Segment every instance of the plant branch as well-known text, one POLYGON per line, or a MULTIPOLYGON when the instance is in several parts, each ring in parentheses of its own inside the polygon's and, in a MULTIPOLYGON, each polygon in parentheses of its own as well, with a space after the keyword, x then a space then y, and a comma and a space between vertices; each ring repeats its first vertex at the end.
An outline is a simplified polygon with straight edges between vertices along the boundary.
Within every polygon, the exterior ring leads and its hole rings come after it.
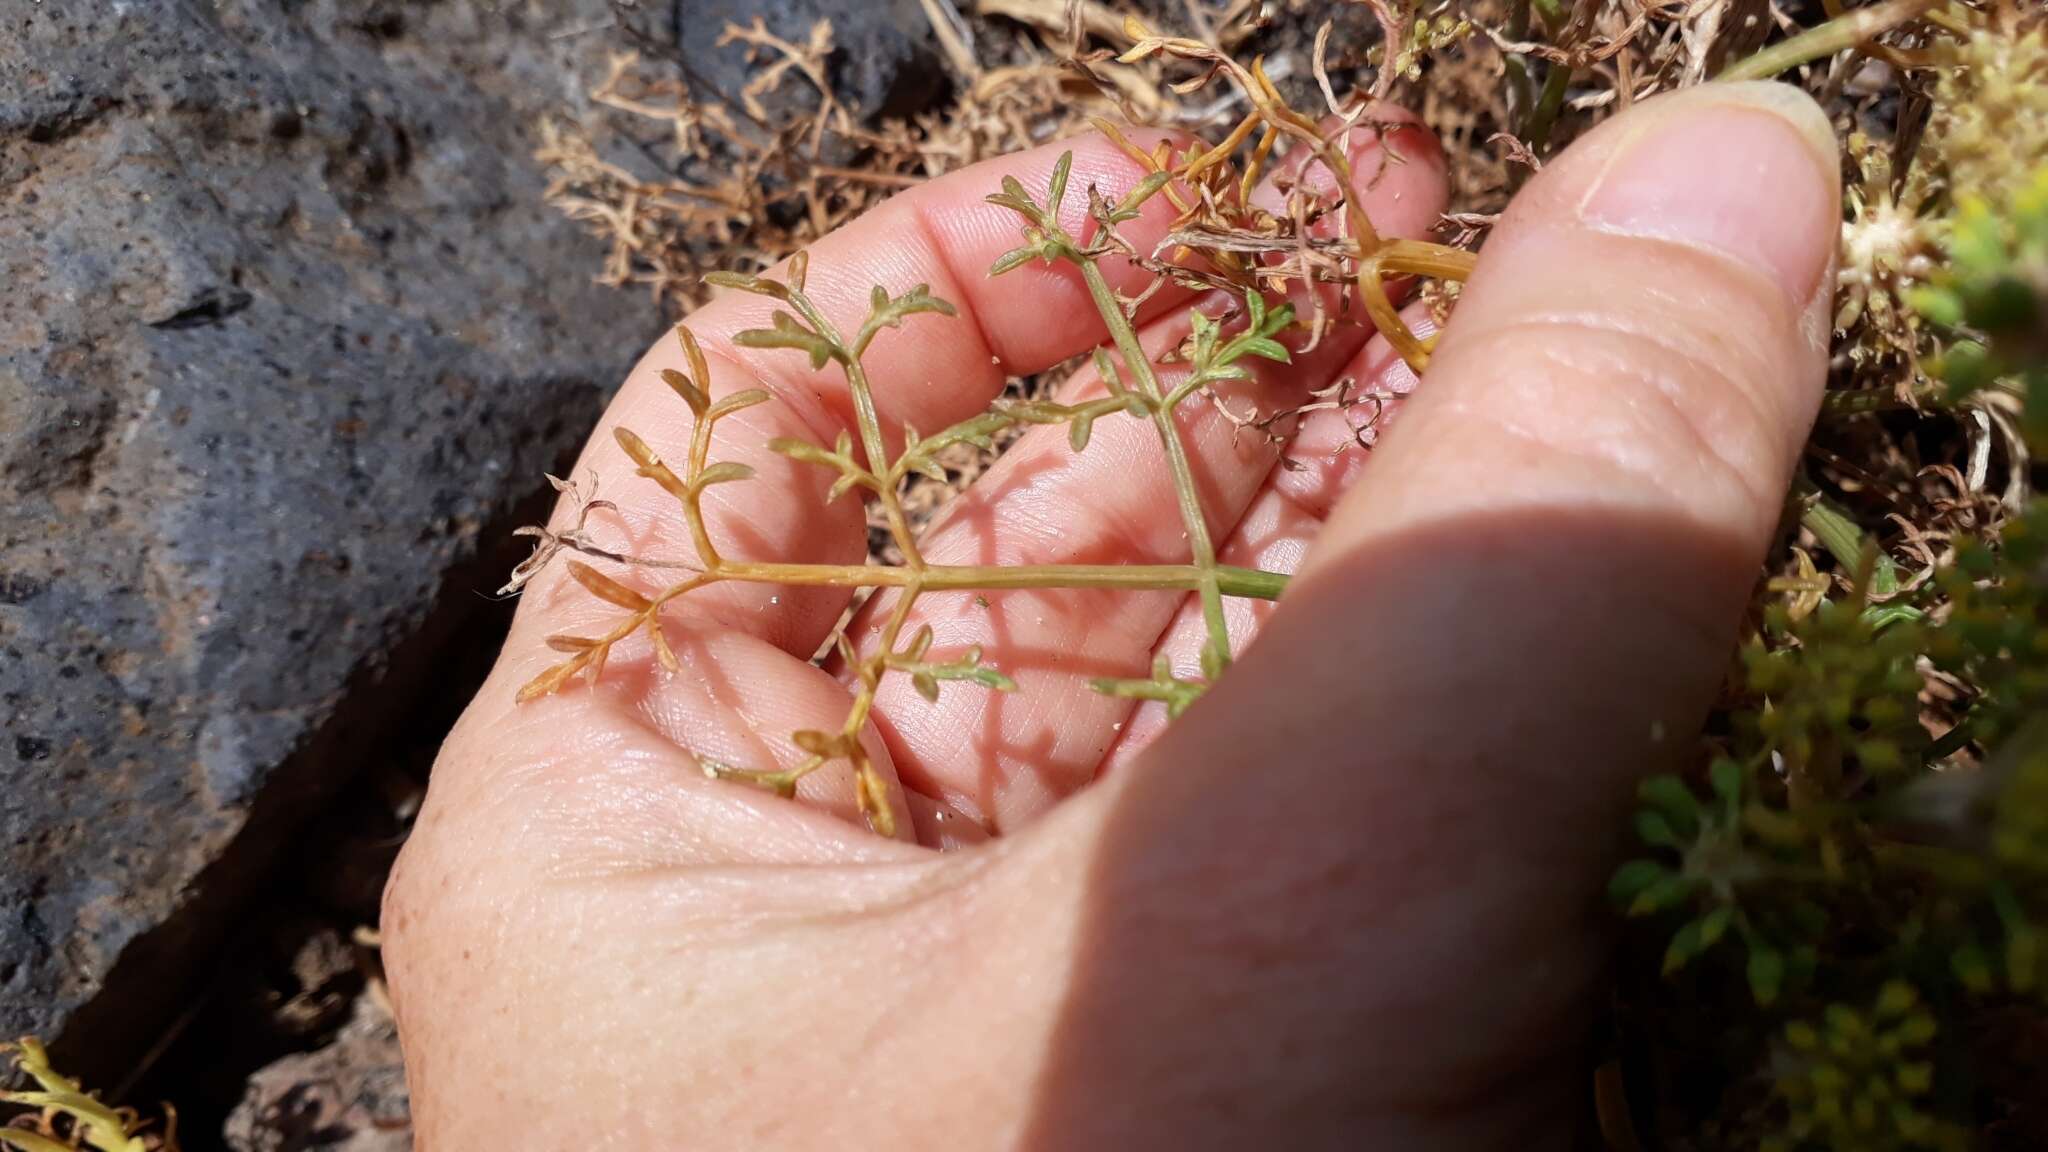
POLYGON ((1759 51, 1723 70, 1715 79, 1730 82, 1768 79, 1788 70, 1856 47, 1925 14, 1944 0, 1888 0, 1883 3, 1853 10, 1759 51))
POLYGON ((1214 678, 1229 661, 1228 627, 1222 611, 1220 586, 1216 576, 1216 555, 1192 470, 1173 411, 1164 404, 1164 392, 1123 307, 1093 259, 1078 261, 1087 285, 1117 347, 1126 372, 1142 394, 1157 403, 1151 412, 1173 477, 1176 498, 1189 540, 1194 566, 1202 574, 1198 588, 1208 634, 1202 658, 1205 672, 1214 678))

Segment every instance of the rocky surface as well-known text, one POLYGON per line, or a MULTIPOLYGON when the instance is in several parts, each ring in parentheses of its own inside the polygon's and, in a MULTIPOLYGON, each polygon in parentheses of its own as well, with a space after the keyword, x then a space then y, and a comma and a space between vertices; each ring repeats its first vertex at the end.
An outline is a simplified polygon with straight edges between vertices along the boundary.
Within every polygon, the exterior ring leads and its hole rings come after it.
POLYGON ((376 745, 394 697, 416 688, 421 637, 479 605, 494 573, 463 570, 487 532, 579 443, 608 390, 662 322, 642 298, 592 285, 596 247, 543 205, 532 153, 537 117, 573 104, 609 49, 603 0, 302 0, 0 0, 0 385, 0 1004, 0 1036, 62 1033, 73 1069, 88 1071, 145 1042, 179 1007, 170 994, 285 837, 376 745))

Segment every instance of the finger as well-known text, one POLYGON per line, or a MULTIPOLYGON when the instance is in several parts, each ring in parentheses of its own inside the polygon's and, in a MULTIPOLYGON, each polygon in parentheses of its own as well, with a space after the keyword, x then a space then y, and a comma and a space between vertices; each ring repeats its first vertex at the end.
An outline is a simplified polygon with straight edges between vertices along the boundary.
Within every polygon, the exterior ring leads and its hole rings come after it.
MULTIPOLYGON (((1561 1133, 1576 1097, 1564 1084, 1599 964, 1600 895, 1636 776, 1683 755, 1711 699, 1822 389, 1839 190, 1834 144, 1819 108, 1789 87, 1712 85, 1648 102, 1598 128, 1545 168, 1499 224, 1416 398, 1324 529, 1302 573, 1246 658, 1138 761, 1049 822, 1043 847, 1020 850, 1007 910, 1027 909, 995 946, 1073 939, 1078 950, 1046 959, 1066 991, 1063 1061, 1043 1098, 1083 1084, 1134 1118, 1171 1114, 1176 1101, 1213 1100, 1203 1146, 1228 1146, 1235 1124, 1277 1146, 1333 1147, 1332 1121, 1351 1119, 1342 1147, 1532 1146, 1561 1133)), ((1116 1119, 1074 1110, 1045 1122, 1047 1146, 1114 1145, 1116 1119)))
MULTIPOLYGON (((1132 705, 1093 690, 1094 679, 1145 676, 1160 634, 1182 601, 1180 594, 1068 589, 928 595, 914 607, 910 628, 932 627, 936 652, 955 653, 974 645, 1019 686, 1015 693, 950 690, 929 702, 906 683, 885 681, 875 709, 906 785, 994 828, 1013 828, 1093 777, 1132 705)), ((1184 564, 1191 554, 1171 472, 1151 422, 1118 416, 1099 420, 1084 452, 1072 452, 1066 427, 1033 428, 934 523, 920 547, 933 564, 1184 564)), ((1298 351, 1290 364, 1257 363, 1252 380, 1224 386, 1179 408, 1178 423, 1212 539, 1226 539, 1280 454, 1269 437, 1240 423, 1292 410, 1352 359, 1368 330, 1352 322, 1335 326, 1309 351, 1300 332, 1291 337, 1298 351)), ((1443 157, 1428 134, 1406 115, 1389 111, 1385 131, 1357 131, 1348 142, 1363 207, 1386 235, 1421 236, 1435 223, 1446 199, 1443 157)), ((1178 346, 1188 328, 1185 313, 1156 320, 1139 335, 1150 356, 1178 346)), ((1101 394, 1101 383, 1090 369, 1075 377, 1065 397, 1070 401, 1101 394)), ((1164 367, 1167 388, 1185 373, 1164 367)), ((1295 179, 1298 166, 1280 169, 1279 179, 1295 179)), ((882 596, 871 613, 894 601, 882 596)))
MULTIPOLYGON (((1365 468, 1375 444, 1390 429, 1417 382, 1414 372, 1383 337, 1375 337, 1304 415, 1281 460, 1218 554, 1222 563, 1293 575, 1333 507, 1365 468)), ((1176 678, 1202 678, 1200 654, 1208 634, 1198 597, 1186 597, 1153 652, 1154 661, 1164 658, 1176 678)), ((1147 700, 1130 710, 1098 775, 1123 768, 1164 731, 1170 717, 1165 704, 1147 700)), ((1275 602, 1233 597, 1224 604, 1234 656, 1241 656, 1278 606, 1275 602)), ((1420 303, 1403 310, 1403 320, 1417 336, 1425 338, 1437 331, 1430 306, 1420 303)))
MULTIPOLYGON (((434 768, 435 797, 445 805, 450 794, 501 793, 538 809, 573 808, 606 830, 590 832, 588 859, 603 861, 629 845, 641 859, 658 847, 650 838, 678 840, 675 850, 716 858, 736 839, 762 834, 753 825, 785 802, 770 793, 712 779, 706 768, 714 765, 756 774, 792 770, 808 757, 791 739, 797 731, 839 732, 846 721, 850 701, 845 687, 825 670, 742 631, 687 617, 662 621, 662 634, 675 666, 665 667, 644 630, 614 645, 595 679, 580 676, 553 695, 516 703, 518 689, 564 657, 542 646, 507 647, 434 768), (662 823, 689 810, 700 813, 694 820, 662 823)), ((827 813, 867 834, 850 764, 837 759, 800 777, 795 786, 800 805, 827 813)), ((887 748, 870 729, 861 738, 894 816, 898 839, 912 840, 914 823, 887 748)))
MULTIPOLYGON (((983 199, 1011 176, 1040 198, 1061 153, 1074 156, 1060 219, 1074 236, 1090 236, 1086 193, 1091 186, 1114 200, 1143 179, 1148 170, 1101 135, 1091 135, 978 164, 899 195, 810 247, 806 293, 844 336, 864 322, 876 284, 897 295, 921 283, 959 309, 956 319, 921 314, 877 337, 864 359, 879 416, 892 429, 905 422, 929 432, 984 410, 1011 375, 1035 373, 1104 339, 1103 325, 1077 272, 1063 265, 1027 265, 992 283, 988 266, 1020 242, 1017 216, 983 199)), ((854 422, 848 385, 836 364, 813 370, 798 352, 743 347, 733 341, 740 331, 769 327, 781 304, 758 296, 728 291, 685 321, 705 353, 713 398, 764 387, 773 399, 717 424, 709 458, 753 467, 752 481, 713 487, 704 498, 710 536, 729 556, 776 561, 859 564, 867 537, 858 498, 824 501, 834 476, 767 450, 771 438, 788 437, 829 445, 854 422)), ((692 561, 696 557, 676 501, 656 485, 633 477, 634 465, 615 441, 614 429, 629 428, 668 462, 685 460, 695 421, 689 409, 661 378, 664 371, 693 372, 677 337, 667 333, 644 355, 614 399, 574 469, 575 478, 602 477, 602 496, 618 505, 590 516, 586 527, 609 551, 692 561)), ((676 609, 750 632, 802 657, 813 653, 845 605, 848 591, 727 583, 692 592, 676 609)), ((533 580, 513 644, 532 644, 577 616, 586 597, 555 570, 533 580)), ((1174 214, 1171 205, 1157 196, 1127 228, 1142 251, 1156 243, 1174 214)), ((1134 293, 1150 275, 1114 257, 1103 265, 1114 286, 1134 293)), ((565 502, 552 521, 557 530, 576 524, 575 510, 565 502)), ((1153 307, 1168 307, 1185 292, 1163 292, 1153 307)), ((1163 138, 1157 133, 1134 137, 1145 146, 1163 138)))

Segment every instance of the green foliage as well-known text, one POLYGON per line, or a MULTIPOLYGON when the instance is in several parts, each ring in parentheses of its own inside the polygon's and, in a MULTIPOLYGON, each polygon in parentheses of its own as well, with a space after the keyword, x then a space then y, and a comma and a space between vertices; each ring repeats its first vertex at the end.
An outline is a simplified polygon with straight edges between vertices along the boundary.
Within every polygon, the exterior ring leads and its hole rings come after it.
POLYGON ((1204 686, 1201 682, 1176 677, 1168 660, 1164 656, 1156 658, 1150 678, 1097 678, 1091 681, 1091 687, 1097 692, 1111 697, 1158 701, 1167 707, 1169 718, 1177 718, 1201 696, 1204 686))
POLYGON ((1949 613, 1943 626, 1930 632, 1926 650, 1935 665, 1973 686, 1978 694, 1966 721, 1976 739, 1995 744, 2018 730, 2030 718, 2048 712, 2048 506, 2036 498, 2022 515, 2006 523, 1996 547, 1976 539, 1960 545, 1955 565, 1936 574, 1937 587, 1949 600, 1949 613))
POLYGON ((1866 599, 1874 565, 1868 551, 1849 595, 1823 602, 1802 618, 1777 605, 1740 660, 1725 754, 1713 760, 1703 789, 1667 775, 1644 783, 1635 831, 1650 852, 1615 873, 1611 893, 1626 913, 1659 934, 1665 979, 1704 963, 1741 967, 1751 1006, 1730 1006, 1732 1022, 1785 1021, 1775 1077, 1786 1120, 1777 1149, 1959 1148, 1963 1127, 1927 1094, 1933 1078, 1968 1076, 1968 1052, 1956 1047, 1925 1050, 1937 1021, 1902 979, 1936 990, 1941 1012, 1961 1013, 2004 997, 2048 994, 2048 622, 2048 510, 2036 499, 1995 541, 1972 541, 1918 593, 1935 610, 1909 617, 1874 612, 1866 599), (1962 722, 1939 740, 1930 740, 1922 718, 1927 669, 1944 673, 1967 692, 1962 722))
POLYGON ((1993 815, 1992 852, 1997 860, 2015 873, 2037 882, 2048 877, 2048 741, 2030 740, 2018 741, 2011 777, 1997 799, 1993 815))
POLYGON ((1294 310, 1290 304, 1269 311, 1262 294, 1252 293, 1245 298, 1248 314, 1247 329, 1226 340, 1221 340, 1219 323, 1198 311, 1191 314, 1191 336, 1190 373, 1187 381, 1178 387, 1173 395, 1181 395, 1182 391, 1224 381, 1249 379, 1251 372, 1244 360, 1254 358, 1286 363, 1291 361, 1290 352, 1274 337, 1294 324, 1294 310))
POLYGON ((1789 642, 1779 648, 1762 639, 1743 650, 1742 660, 1747 686, 1763 699, 1763 706, 1738 718, 1762 750, 1777 755, 1794 801, 1814 800, 1832 793, 1860 774, 1892 778, 1916 766, 1928 742, 1918 720, 1917 698, 1922 682, 1915 665, 1921 630, 1869 614, 1861 591, 1844 600, 1825 601, 1807 618, 1794 623, 1783 608, 1775 605, 1767 614, 1767 628, 1789 642))
POLYGON ((1960 193, 1947 235, 1948 264, 1933 283, 1915 292, 1910 301, 1925 319, 1957 334, 1957 338, 1933 366, 1958 398, 1996 387, 2014 391, 2023 396, 2027 439, 2036 452, 2048 451, 2048 164, 2043 164, 2014 189, 1971 190, 1960 193))
MULTIPOLYGON (((1614 874, 1609 893, 1634 918, 1683 912, 1664 952, 1663 975, 1671 976, 1727 939, 1739 939, 1743 945, 1745 978, 1756 1003, 1766 1006, 1778 998, 1788 972, 1788 941, 1810 933, 1818 910, 1809 905, 1755 901, 1760 885, 1785 881, 1791 854, 1807 838, 1804 829, 1748 797, 1747 769, 1735 760, 1716 759, 1708 773, 1712 795, 1703 801, 1677 776, 1659 776, 1645 780, 1638 791, 1643 804, 1636 817, 1637 836, 1659 854, 1630 861, 1614 874), (1779 923, 1760 920, 1764 915, 1776 920, 1789 913, 1794 919, 1779 923)), ((1791 958, 1801 970, 1811 967, 1810 946, 1790 944, 1791 958)))
POLYGON ((978 645, 970 646, 956 659, 944 661, 926 660, 934 638, 932 628, 923 625, 904 649, 887 656, 888 667, 911 676, 914 689, 929 701, 936 703, 940 694, 940 681, 969 681, 995 691, 1015 691, 1017 686, 1013 680, 999 671, 982 663, 982 650, 978 645))
POLYGON ((1791 600, 1768 605, 1735 670, 1706 778, 1661 777, 1644 784, 1635 829, 1647 851, 1613 876, 1612 897, 1662 954, 1661 977, 1709 1000, 1700 1010, 1719 1023, 1739 1082, 1744 1054, 1774 1090, 1765 1148, 1781 1152, 1965 1148, 1975 1067, 1967 1021, 2015 999, 2048 1005, 2048 551, 2048 511, 2027 471, 2048 446, 2048 17, 2002 1, 1945 16, 1953 33, 1929 56, 1943 65, 1920 167, 1896 177, 1881 163, 1848 205, 1841 314, 1852 354, 1865 353, 1874 316, 1890 350, 1936 376, 1940 397, 2015 414, 2022 434, 2012 452, 2025 502, 1987 512, 1980 536, 1957 536, 1951 560, 1909 580, 1842 507, 1809 490, 1800 521, 1847 579, 1823 577, 1802 550, 1796 574, 1771 582, 1791 600))
POLYGON ((1783 1030, 1773 1086, 1790 1115, 1782 1134, 1764 1142, 1765 1152, 1797 1152, 1802 1149, 1826 1149, 1832 1152, 1894 1152, 1911 1149, 1956 1150, 1968 1146, 1964 1131, 1931 1115, 1924 1106, 1934 1087, 1936 1070, 1927 1049, 1938 1033, 1938 1022, 1909 983, 1895 980, 1884 985, 1868 1008, 1831 1003, 1816 1018, 1791 1020, 1783 1030))
POLYGON ((55 1071, 41 1042, 27 1036, 11 1044, 0 1044, 0 1054, 11 1055, 15 1069, 30 1080, 34 1088, 20 1091, 0 1091, 0 1103, 33 1110, 31 1127, 21 1127, 7 1122, 22 1118, 0 1116, 0 1148, 29 1152, 76 1152, 81 1148, 102 1152, 176 1152, 175 1114, 171 1114, 162 1133, 152 1132, 134 1109, 110 1107, 85 1090, 78 1081, 55 1071))
POLYGON ((1932 367, 1957 397, 1996 387, 2018 392, 2023 399, 2027 435, 2034 453, 2048 452, 2048 21, 2041 8, 2001 0, 1971 22, 1971 33, 1945 44, 1927 147, 1953 189, 1953 210, 1943 225, 1946 262, 1931 284, 1911 294, 1909 302, 1925 319, 1956 337, 1932 367))

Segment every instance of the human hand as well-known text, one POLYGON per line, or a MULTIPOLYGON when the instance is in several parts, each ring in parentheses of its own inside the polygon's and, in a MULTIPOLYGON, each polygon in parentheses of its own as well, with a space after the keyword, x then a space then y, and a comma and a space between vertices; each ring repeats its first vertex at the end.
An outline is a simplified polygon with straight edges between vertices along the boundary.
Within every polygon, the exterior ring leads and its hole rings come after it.
MULTIPOLYGON (((1227 676, 1170 728, 1085 684, 1193 652, 1200 630, 1173 596, 1028 591, 932 597, 916 610, 1018 680, 1015 696, 884 690, 869 747, 897 793, 899 841, 866 830, 845 775, 807 777, 796 803, 703 776, 695 757, 776 764, 792 729, 838 727, 848 691, 807 660, 846 602, 844 591, 720 585, 679 603, 668 628, 682 671, 621 657, 597 686, 514 706, 517 688, 554 659, 542 639, 591 622, 593 606, 554 571, 532 583, 498 667, 442 751, 428 801, 386 898, 386 955, 409 1064, 420 1148, 1525 1148, 1566 1144, 1582 1090, 1577 1050, 1603 959, 1601 896, 1635 778, 1682 756, 1712 697, 1821 390, 1839 193, 1834 148, 1821 112, 1790 87, 1695 88, 1617 116, 1548 165, 1498 226, 1417 394, 1373 453, 1333 453, 1352 428, 1335 410, 1301 420, 1290 468, 1204 403, 1183 410, 1226 561, 1300 570, 1278 608, 1234 618, 1234 634, 1259 633, 1227 676)), ((975 167, 902 195, 814 247, 809 289, 831 315, 863 311, 868 285, 930 282, 963 316, 886 334, 869 356, 884 417, 934 429, 983 408, 1007 375, 1040 371, 1103 338, 1099 319, 1071 269, 981 275, 1015 239, 1014 217, 980 199, 1005 173, 1042 187, 1058 145, 975 167)), ((932 527, 926 553, 1028 562, 1172 562, 1186 549, 1151 432, 1132 421, 1072 457, 1058 428, 1030 432, 932 527)), ((773 435, 830 439, 847 415, 844 385, 726 340, 766 319, 767 302, 735 295, 693 314, 718 393, 761 384, 779 398, 719 425, 719 454, 759 470, 706 503, 712 525, 748 554, 858 564, 866 538, 853 501, 819 502, 819 477, 761 447, 773 435)), ((1400 165, 1361 133, 1354 153, 1368 211, 1385 232, 1420 234, 1444 205, 1440 153, 1413 127, 1390 133, 1400 165)), ((635 368, 577 468, 612 478, 630 469, 610 430, 626 423, 658 446, 687 438, 689 414, 657 379, 681 357, 665 339, 635 368)), ((1268 409, 1349 373, 1392 392, 1406 369, 1348 326, 1249 386, 1268 409)), ((616 484, 609 529, 656 553, 682 530, 653 486, 616 484)), ((1074 186, 1120 193, 1141 173, 1104 140, 1075 141, 1074 186)), ((1146 345, 1164 350, 1184 331, 1184 301, 1156 303, 1146 345)))

